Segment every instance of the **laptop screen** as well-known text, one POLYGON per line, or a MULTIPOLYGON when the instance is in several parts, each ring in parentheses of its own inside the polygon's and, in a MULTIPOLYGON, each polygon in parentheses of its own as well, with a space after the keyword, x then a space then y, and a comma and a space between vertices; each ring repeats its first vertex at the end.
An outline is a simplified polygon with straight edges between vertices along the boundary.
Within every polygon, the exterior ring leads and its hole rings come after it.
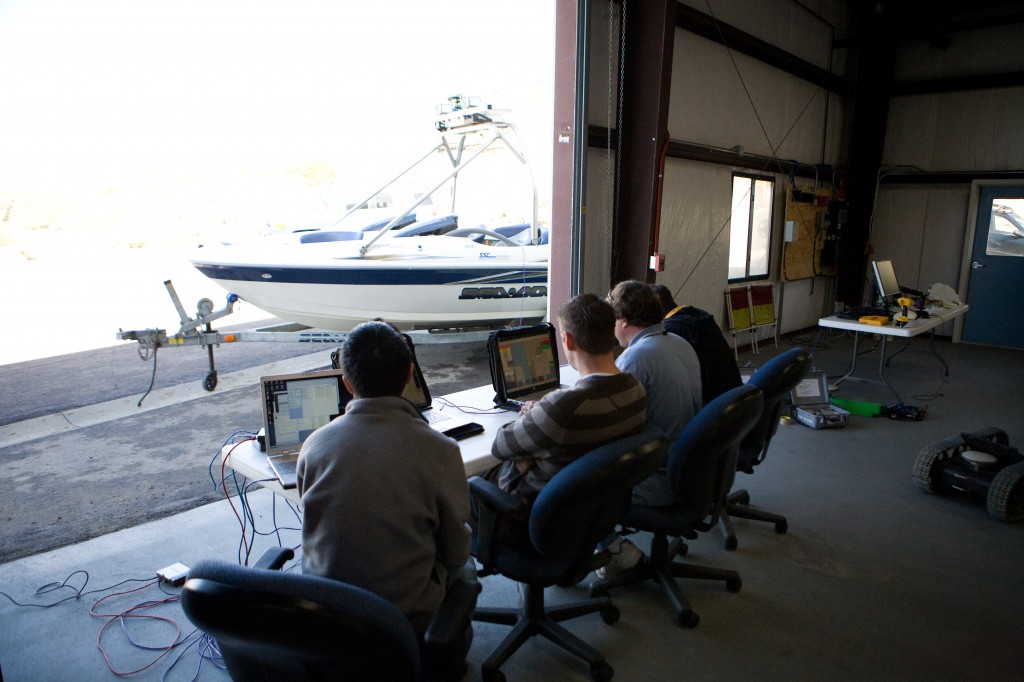
POLYGON ((804 378, 791 390, 791 401, 798 407, 806 405, 817 405, 829 402, 827 379, 826 375, 822 373, 815 373, 804 378))
POLYGON ((872 265, 879 297, 884 298, 897 297, 900 293, 900 286, 896 277, 891 261, 885 260, 879 261, 872 261, 872 265))
POLYGON ((504 389, 504 395, 511 398, 530 393, 537 389, 549 386, 558 386, 560 378, 554 328, 547 323, 535 326, 496 332, 493 350, 496 354, 498 375, 494 378, 501 381, 504 389))
POLYGON ((344 412, 345 406, 351 398, 342 381, 342 373, 340 369, 261 377, 261 394, 267 454, 274 454, 296 451, 310 434, 344 412))
POLYGON ((413 354, 413 370, 412 379, 406 386, 403 396, 416 407, 421 410, 431 406, 432 398, 417 360, 415 354, 413 354))

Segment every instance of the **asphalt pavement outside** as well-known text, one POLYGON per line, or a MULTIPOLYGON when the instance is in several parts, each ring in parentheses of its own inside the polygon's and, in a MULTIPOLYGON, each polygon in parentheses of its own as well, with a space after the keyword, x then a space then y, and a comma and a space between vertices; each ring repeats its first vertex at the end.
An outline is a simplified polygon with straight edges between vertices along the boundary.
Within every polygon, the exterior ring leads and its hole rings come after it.
MULTIPOLYGON (((0 366, 0 461, 3 467, 0 489, 0 563, 82 541, 193 508, 223 498, 219 468, 211 466, 222 445, 235 431, 255 431, 261 426, 257 378, 264 367, 301 367, 300 371, 327 368, 337 344, 258 342, 223 345, 214 351, 220 383, 212 393, 201 388, 208 369, 207 351, 198 347, 163 348, 157 353, 155 378, 152 358, 141 360, 136 343, 124 342, 110 347, 0 366), (136 407, 153 378, 153 391, 136 407)), ((417 355, 432 393, 440 395, 490 383, 484 341, 418 344, 417 355)))

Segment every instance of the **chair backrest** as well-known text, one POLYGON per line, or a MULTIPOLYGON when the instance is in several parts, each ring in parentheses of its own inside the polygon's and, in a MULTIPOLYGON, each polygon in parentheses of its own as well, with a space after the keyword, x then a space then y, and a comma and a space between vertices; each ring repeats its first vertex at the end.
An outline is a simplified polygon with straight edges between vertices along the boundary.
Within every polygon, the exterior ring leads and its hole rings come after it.
POLYGON ((548 558, 559 560, 579 560, 581 566, 591 563, 596 543, 613 531, 617 522, 625 516, 633 487, 663 465, 667 442, 657 429, 648 428, 640 433, 614 441, 596 449, 574 461, 558 472, 544 487, 533 504, 529 525, 530 537, 537 551, 548 558))
POLYGON ((666 470, 669 484, 679 505, 696 521, 709 517, 709 522, 698 527, 705 530, 717 522, 719 508, 731 483, 730 476, 735 474, 736 457, 740 442, 757 420, 763 409, 762 391, 758 387, 748 384, 728 390, 701 409, 690 421, 676 440, 669 448, 666 470))
POLYGON ((793 389, 809 371, 813 357, 810 351, 802 348, 794 348, 775 357, 755 372, 748 383, 761 389, 764 395, 764 408, 760 418, 741 443, 738 461, 739 470, 748 472, 763 460, 769 443, 777 430, 783 403, 793 389))
POLYGON ((390 602, 368 591, 341 582, 312 576, 244 567, 218 561, 199 561, 191 570, 182 592, 182 607, 192 623, 217 640, 232 679, 259 680, 418 679, 420 665, 418 643, 413 628, 403 613, 390 602))

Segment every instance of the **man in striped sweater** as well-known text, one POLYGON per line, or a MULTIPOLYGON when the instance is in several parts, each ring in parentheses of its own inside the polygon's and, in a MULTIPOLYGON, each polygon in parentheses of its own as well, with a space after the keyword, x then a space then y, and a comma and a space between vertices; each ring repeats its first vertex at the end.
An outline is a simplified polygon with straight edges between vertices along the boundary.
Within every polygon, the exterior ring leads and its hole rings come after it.
MULTIPOLYGON (((558 312, 561 339, 569 364, 579 372, 580 380, 572 387, 553 391, 537 401, 527 402, 521 410, 519 419, 504 425, 499 431, 492 446, 492 455, 503 462, 483 475, 502 489, 517 495, 530 505, 544 486, 561 468, 600 445, 643 430, 646 418, 646 394, 644 388, 632 375, 622 372, 616 367, 613 351, 617 342, 614 334, 615 316, 611 305, 592 294, 582 294, 567 301, 558 312)), ((503 524, 501 535, 506 541, 529 543, 526 524, 527 512, 516 522, 503 524)))

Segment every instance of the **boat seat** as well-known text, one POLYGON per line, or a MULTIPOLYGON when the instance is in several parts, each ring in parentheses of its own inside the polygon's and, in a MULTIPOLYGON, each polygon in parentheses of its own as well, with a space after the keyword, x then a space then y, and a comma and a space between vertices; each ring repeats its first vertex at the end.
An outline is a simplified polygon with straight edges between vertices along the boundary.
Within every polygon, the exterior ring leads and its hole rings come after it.
POLYGON ((442 235, 453 230, 458 227, 458 215, 449 215, 444 217, 436 218, 431 220, 423 221, 402 229, 393 236, 397 237, 403 237, 433 235, 442 235))
MULTIPOLYGON (((396 218, 393 216, 391 217, 377 221, 360 229, 360 232, 378 231, 382 229, 396 218)), ((392 229, 399 229, 416 222, 416 215, 414 212, 403 217, 392 229)))
POLYGON ((338 231, 318 231, 305 233, 300 236, 300 243, 306 244, 311 243, 317 243, 341 241, 361 240, 363 236, 361 232, 338 231))

